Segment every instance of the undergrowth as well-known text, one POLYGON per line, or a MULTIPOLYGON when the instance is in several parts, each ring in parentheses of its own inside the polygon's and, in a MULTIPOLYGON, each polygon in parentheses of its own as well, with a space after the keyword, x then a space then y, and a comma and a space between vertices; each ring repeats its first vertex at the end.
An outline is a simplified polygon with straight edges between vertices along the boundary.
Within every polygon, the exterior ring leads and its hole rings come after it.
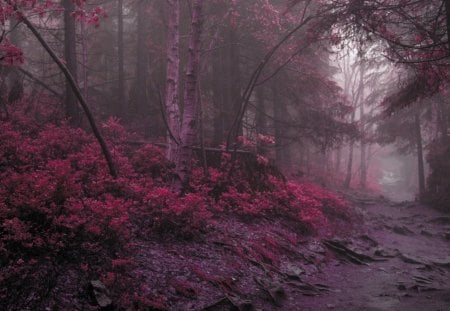
MULTIPOLYGON (((127 287, 127 272, 133 265, 131 258, 135 236, 157 239, 168 237, 179 239, 194 238, 214 229, 214 223, 225 217, 238 217, 245 221, 253 221, 259 218, 285 218, 295 221, 304 233, 330 229, 330 220, 348 215, 349 208, 344 200, 313 184, 291 182, 272 174, 268 162, 256 159, 249 165, 249 160, 232 162, 230 155, 224 152, 219 167, 210 167, 206 175, 201 167, 194 170, 188 193, 182 196, 172 190, 170 182, 174 166, 166 160, 161 149, 149 144, 136 147, 128 143, 139 135, 127 132, 117 120, 111 119, 102 124, 102 129, 119 171, 119 178, 113 179, 108 173, 108 168, 93 136, 81 129, 72 128, 53 114, 35 107, 15 107, 15 111, 0 121, 0 237, 0 305, 7 306, 21 301, 25 304, 39 304, 39 298, 31 299, 23 282, 33 280, 40 282, 40 277, 35 277, 42 266, 56 266, 65 264, 77 267, 86 279, 100 279, 113 290, 120 305, 129 306, 135 299, 131 289, 127 287)), ((47 278, 52 277, 48 271, 47 278)))

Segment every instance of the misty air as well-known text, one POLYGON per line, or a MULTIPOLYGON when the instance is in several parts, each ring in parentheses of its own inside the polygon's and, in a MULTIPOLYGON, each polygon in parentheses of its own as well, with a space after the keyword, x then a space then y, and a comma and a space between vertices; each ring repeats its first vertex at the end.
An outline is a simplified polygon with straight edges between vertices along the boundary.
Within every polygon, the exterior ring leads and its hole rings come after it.
POLYGON ((0 0, 0 311, 55 310, 122 310, 199 311, 250 310, 327 311, 450 311, 450 39, 450 0, 52 0, 0 0))

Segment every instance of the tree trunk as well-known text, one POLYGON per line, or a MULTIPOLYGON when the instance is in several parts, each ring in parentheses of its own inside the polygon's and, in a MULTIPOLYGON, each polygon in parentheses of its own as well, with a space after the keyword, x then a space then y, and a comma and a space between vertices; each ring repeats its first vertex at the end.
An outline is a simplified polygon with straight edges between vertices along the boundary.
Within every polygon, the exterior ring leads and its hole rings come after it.
POLYGON ((135 85, 133 105, 131 109, 133 113, 139 113, 146 110, 144 109, 148 104, 148 95, 147 91, 148 85, 148 75, 149 55, 147 45, 146 46, 147 34, 146 29, 148 24, 146 14, 147 4, 147 0, 137 0, 137 29, 136 58, 136 71, 135 75, 136 79, 135 85))
MULTIPOLYGON (((20 70, 14 66, 10 66, 8 71, 5 67, 7 77, 8 87, 8 103, 12 103, 19 100, 23 98, 23 80, 21 77, 20 70)), ((12 44, 20 49, 20 44, 22 39, 20 35, 19 30, 20 23, 18 23, 15 17, 11 15, 10 22, 10 34, 9 38, 12 44)))
MULTIPOLYGON (((227 83, 225 91, 227 92, 225 105, 226 105, 227 114, 223 117, 226 117, 225 123, 228 131, 232 125, 234 116, 238 113, 240 108, 239 101, 241 97, 241 78, 239 52, 238 37, 236 31, 233 27, 228 27, 226 35, 228 40, 228 48, 225 50, 227 62, 225 66, 229 78, 226 79, 227 83)), ((237 131, 237 135, 239 136, 243 134, 242 124, 239 124, 237 131)))
POLYGON ((420 113, 416 111, 415 118, 415 133, 417 150, 418 172, 419 193, 420 197, 422 197, 425 191, 425 174, 424 170, 423 149, 423 145, 421 131, 420 117, 420 113))
POLYGON ((283 121, 286 120, 287 110, 284 102, 280 100, 280 96, 278 87, 275 82, 272 88, 272 98, 274 118, 275 149, 275 157, 277 165, 283 168, 289 167, 291 160, 287 143, 285 138, 286 134, 286 130, 283 126, 283 121))
POLYGON ((352 141, 349 148, 349 156, 347 164, 347 169, 346 176, 344 184, 345 188, 350 188, 352 176, 353 157, 354 149, 354 142, 352 139, 352 141))
MULTIPOLYGON (((234 116, 239 112, 239 103, 241 82, 240 84, 241 76, 239 62, 239 47, 237 43, 238 40, 236 31, 232 26, 227 25, 223 32, 224 47, 221 47, 215 54, 213 65, 214 78, 213 85, 214 107, 214 142, 218 145, 224 142, 226 134, 232 125, 234 116)), ((242 129, 239 129, 237 135, 242 135, 242 129)))
POLYGON ((213 58, 212 71, 212 92, 214 109, 213 140, 215 145, 218 146, 224 143, 225 136, 225 132, 229 124, 225 124, 226 107, 225 92, 223 91, 225 83, 225 79, 228 79, 225 74, 224 55, 223 50, 219 49, 213 58))
POLYGON ((360 187, 365 190, 367 183, 367 174, 366 151, 366 124, 365 126, 366 118, 364 108, 364 104, 365 100, 364 95, 364 87, 365 87, 364 83, 365 65, 363 60, 361 60, 360 71, 360 76, 359 87, 360 89, 358 93, 359 97, 360 117, 360 124, 361 140, 360 147, 361 145, 360 156, 360 187))
MULTIPOLYGON (((63 0, 64 16, 64 53, 66 66, 76 83, 77 79, 77 68, 76 45, 76 30, 75 21, 72 14, 75 8, 72 0, 63 0)), ((79 110, 77 104, 77 100, 76 95, 68 81, 66 79, 65 88, 65 99, 64 99, 66 115, 72 125, 79 125, 81 120, 79 110)))
POLYGON ((444 0, 446 12, 446 25, 448 45, 448 50, 450 54, 450 0, 444 0))
MULTIPOLYGON (((94 135, 96 138, 101 148, 103 154, 107 163, 111 176, 115 178, 118 176, 117 170, 115 166, 110 152, 103 137, 100 132, 97 126, 94 118, 85 99, 82 94, 80 89, 77 84, 75 79, 71 73, 67 66, 56 54, 51 48, 31 22, 15 7, 17 14, 21 16, 21 20, 28 28, 50 56, 51 58, 57 65, 63 73, 68 83, 71 87, 73 92, 78 100, 85 113, 94 135)), ((11 3, 9 0, 8 2, 10 5, 11 3)))
POLYGON ((117 84, 118 90, 118 99, 117 106, 114 112, 116 116, 125 116, 125 94, 124 71, 124 52, 123 29, 123 0, 118 0, 117 6, 118 32, 117 42, 118 52, 118 86, 117 84))
POLYGON ((367 185, 367 165, 366 146, 367 148, 366 142, 365 121, 364 108, 364 104, 362 101, 360 104, 360 112, 361 134, 361 140, 360 161, 360 188, 365 189, 367 185))
POLYGON ((82 52, 83 82, 83 94, 86 100, 88 100, 88 61, 87 44, 87 40, 88 38, 86 28, 84 23, 81 23, 81 38, 82 52))
POLYGON ((166 81, 165 104, 168 128, 167 141, 168 146, 167 151, 167 158, 176 164, 178 155, 178 148, 180 129, 179 93, 180 51, 179 44, 180 37, 179 33, 180 11, 180 4, 179 0, 167 0, 169 7, 167 42, 167 50, 166 81))
POLYGON ((447 137, 448 133, 448 118, 449 112, 448 114, 448 109, 445 102, 444 101, 443 103, 444 99, 441 95, 438 98, 438 108, 437 106, 438 114, 438 125, 439 133, 441 138, 447 137))
POLYGON ((183 114, 180 135, 180 142, 178 156, 176 163, 176 172, 180 179, 182 188, 187 187, 190 178, 192 167, 192 147, 195 141, 197 130, 198 105, 197 90, 199 75, 199 61, 201 45, 201 36, 203 28, 203 0, 195 0, 192 6, 192 15, 191 28, 189 37, 188 56, 186 70, 186 74, 184 90, 183 107, 183 114))
MULTIPOLYGON (((256 128, 255 132, 256 136, 259 134, 267 135, 266 120, 265 98, 264 89, 262 88, 258 88, 256 94, 257 101, 256 112, 256 128)), ((265 144, 261 142, 257 139, 257 153, 263 155, 267 154, 267 149, 265 144)))
POLYGON ((336 154, 335 161, 335 165, 334 172, 336 176, 338 176, 340 175, 341 167, 342 148, 341 146, 340 146, 339 146, 336 151, 335 156, 336 154))

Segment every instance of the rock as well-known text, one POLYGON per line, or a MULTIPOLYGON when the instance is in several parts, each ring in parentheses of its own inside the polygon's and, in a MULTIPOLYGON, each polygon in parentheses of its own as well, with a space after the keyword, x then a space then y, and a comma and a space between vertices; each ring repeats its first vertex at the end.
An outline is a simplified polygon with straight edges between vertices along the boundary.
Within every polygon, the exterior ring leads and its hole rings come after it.
POLYGON ((448 258, 441 260, 437 260, 432 262, 433 264, 438 266, 447 268, 450 267, 450 257, 446 257, 448 258))
POLYGON ((439 216, 441 217, 436 217, 428 221, 429 223, 442 224, 450 224, 450 217, 446 216, 439 216))
POLYGON ((398 226, 393 227, 392 231, 398 234, 405 235, 413 234, 413 232, 407 228, 403 226, 402 227, 398 226))
POLYGON ((365 234, 363 236, 362 234, 359 238, 365 242, 371 247, 374 247, 378 246, 378 242, 371 237, 365 234))
POLYGON ((345 260, 352 263, 362 265, 367 265, 366 261, 367 262, 372 261, 377 261, 370 256, 366 255, 355 249, 352 249, 345 244, 349 244, 349 243, 337 240, 324 240, 323 243, 326 247, 345 260))
POLYGON ((300 279, 301 277, 301 275, 305 274, 305 270, 301 268, 291 264, 288 264, 285 269, 286 272, 285 273, 289 278, 296 279, 300 279))
POLYGON ((112 306, 112 300, 109 296, 109 292, 105 285, 100 281, 98 280, 94 280, 90 281, 90 288, 94 298, 98 306, 102 308, 107 308, 112 306))
POLYGON ((445 234, 444 232, 444 237, 445 239, 450 241, 450 232, 446 232, 445 234))
POLYGON ((427 265, 427 264, 423 259, 414 257, 406 254, 400 254, 400 258, 406 263, 415 264, 420 264, 427 265))
POLYGON ((259 285, 264 292, 269 296, 272 302, 276 305, 281 305, 283 300, 287 297, 285 291, 281 285, 268 280, 262 278, 254 277, 255 282, 259 285))
POLYGON ((397 250, 387 250, 380 247, 379 247, 374 251, 374 255, 380 257, 389 258, 393 258, 398 256, 399 255, 399 251, 397 250))
POLYGON ((427 237, 432 237, 433 235, 434 234, 430 232, 425 230, 421 230, 420 234, 427 237))
POLYGON ((402 291, 405 291, 407 289, 405 284, 401 283, 400 282, 397 286, 398 289, 402 291))

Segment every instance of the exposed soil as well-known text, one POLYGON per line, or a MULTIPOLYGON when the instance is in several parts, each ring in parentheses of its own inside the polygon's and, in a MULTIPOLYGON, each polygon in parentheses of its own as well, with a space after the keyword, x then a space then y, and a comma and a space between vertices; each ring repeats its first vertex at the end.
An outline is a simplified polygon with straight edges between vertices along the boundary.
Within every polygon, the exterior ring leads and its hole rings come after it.
POLYGON ((359 208, 364 217, 366 230, 364 234, 354 237, 354 244, 364 245, 365 241, 366 248, 360 248, 363 253, 371 255, 375 258, 383 258, 387 260, 373 262, 363 265, 346 264, 337 258, 321 265, 321 272, 313 276, 309 281, 322 282, 328 285, 332 290, 320 296, 300 300, 298 310, 325 310, 329 309, 342 310, 403 310, 407 311, 450 310, 450 286, 449 279, 450 257, 450 217, 424 206, 412 203, 400 203, 396 204, 373 200, 360 203, 359 208), (369 236, 372 241, 367 243, 369 236))
MULTIPOLYGON (((337 219, 333 226, 334 232, 324 231, 313 236, 305 234, 306 228, 288 219, 274 219, 262 218, 245 220, 229 216, 219 219, 195 239, 191 237, 149 237, 142 233, 136 243, 132 267, 124 274, 132 277, 122 280, 132 288, 137 288, 133 301, 140 300, 142 304, 133 306, 137 310, 193 310, 197 311, 234 310, 286 310, 319 311, 323 310, 356 311, 450 311, 450 216, 415 203, 393 203, 381 198, 354 195, 349 198, 355 206, 357 216, 352 219, 337 219)), ((93 282, 76 267, 55 269, 50 264, 47 269, 53 273, 42 274, 44 279, 50 279, 51 274, 56 276, 49 292, 31 291, 26 297, 20 294, 15 304, 4 310, 60 310, 62 305, 64 310, 115 310, 116 300, 120 293, 100 294, 95 300, 89 292, 88 284, 93 282), (99 303, 104 303, 108 308, 100 308, 99 303), (28 307, 39 305, 43 308, 28 307)), ((22 286, 24 291, 34 284, 30 282, 22 286)), ((103 284, 98 284, 101 293, 103 284)))
POLYGON ((155 309, 181 310, 377 310, 421 310, 450 310, 450 286, 449 282, 450 256, 450 217, 415 203, 393 203, 383 199, 353 196, 353 201, 361 218, 357 218, 358 226, 331 236, 324 232, 317 238, 302 238, 302 229, 291 225, 287 220, 272 221, 268 219, 244 222, 231 219, 219 221, 211 231, 200 241, 175 242, 171 240, 166 243, 141 241, 136 259, 137 264, 134 274, 140 284, 145 284, 140 295, 147 297, 147 304, 153 304, 155 309))

